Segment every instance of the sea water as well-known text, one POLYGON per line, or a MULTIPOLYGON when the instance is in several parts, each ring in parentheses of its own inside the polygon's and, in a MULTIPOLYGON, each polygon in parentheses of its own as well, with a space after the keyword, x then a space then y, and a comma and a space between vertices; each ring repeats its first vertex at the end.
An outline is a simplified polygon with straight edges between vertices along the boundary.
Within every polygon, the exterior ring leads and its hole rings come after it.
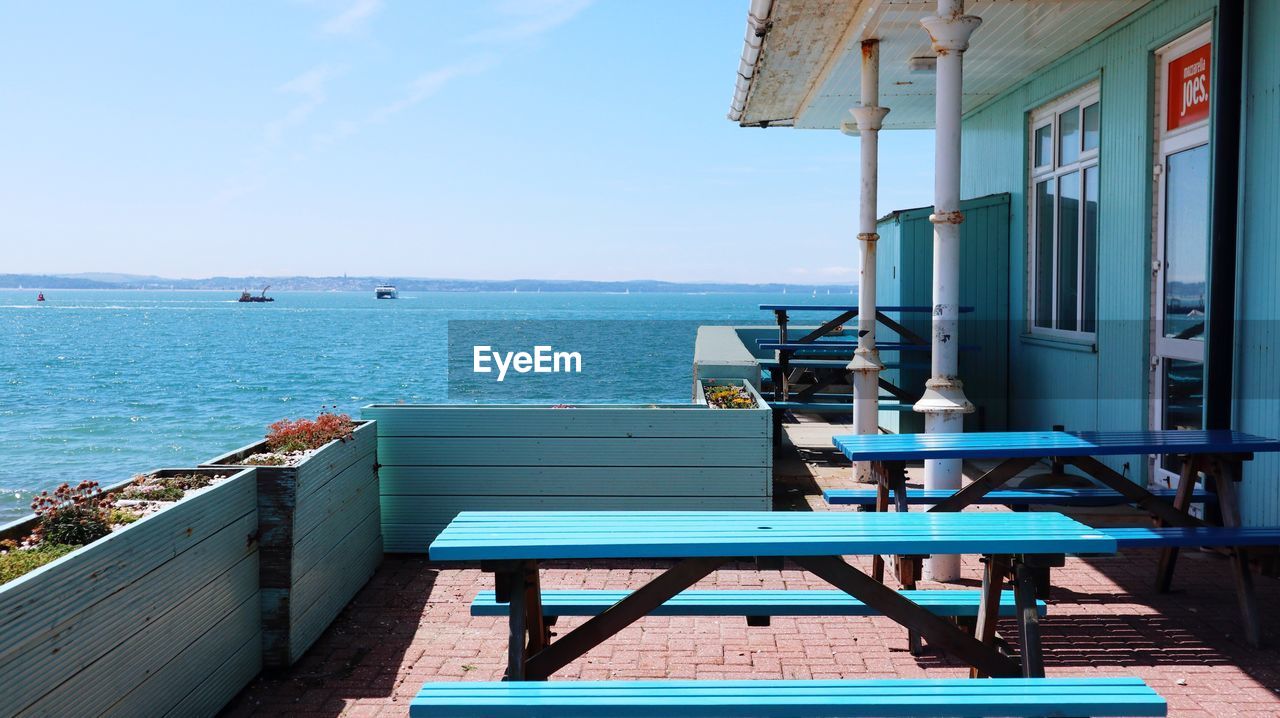
MULTIPOLYGON (((261 438, 270 422, 336 410, 359 417, 360 407, 372 403, 459 403, 450 393, 446 363, 449 322, 470 321, 592 320, 602 330, 585 333, 579 342, 626 349, 628 359, 612 367, 608 381, 575 386, 577 398, 603 403, 689 402, 691 397, 694 328, 700 323, 772 325, 772 314, 758 310, 759 303, 795 301, 797 296, 755 294, 403 293, 398 300, 376 300, 372 292, 277 292, 273 303, 238 304, 238 292, 54 290, 39 304, 34 290, 0 290, 0 523, 26 512, 33 492, 86 479, 112 484, 151 468, 193 465, 261 438), (625 339, 610 328, 626 326, 625 339)), ((523 396, 521 381, 505 381, 490 394, 470 392, 464 402, 547 402, 545 392, 523 396)), ((820 295, 803 301, 848 303, 855 298, 820 295)), ((590 355, 591 346, 569 347, 590 355)))

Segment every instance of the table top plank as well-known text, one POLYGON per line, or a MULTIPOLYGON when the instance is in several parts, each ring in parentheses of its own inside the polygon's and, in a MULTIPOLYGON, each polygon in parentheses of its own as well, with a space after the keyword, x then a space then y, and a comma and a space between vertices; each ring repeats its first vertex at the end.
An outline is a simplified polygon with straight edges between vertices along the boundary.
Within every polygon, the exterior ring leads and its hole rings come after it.
POLYGON ((1025 457, 1126 455, 1133 454, 1242 454, 1280 451, 1280 440, 1231 431, 1169 430, 1165 431, 1099 432, 1071 432, 1041 431, 928 434, 841 435, 833 437, 833 444, 852 461, 881 461, 960 458, 965 459, 989 458, 1004 459, 1025 457))
POLYGON ((462 512, 435 539, 428 550, 432 560, 451 561, 553 559, 656 558, 907 554, 1014 554, 1115 553, 1114 539, 1058 513, 910 513, 709 512, 503 512, 462 512))

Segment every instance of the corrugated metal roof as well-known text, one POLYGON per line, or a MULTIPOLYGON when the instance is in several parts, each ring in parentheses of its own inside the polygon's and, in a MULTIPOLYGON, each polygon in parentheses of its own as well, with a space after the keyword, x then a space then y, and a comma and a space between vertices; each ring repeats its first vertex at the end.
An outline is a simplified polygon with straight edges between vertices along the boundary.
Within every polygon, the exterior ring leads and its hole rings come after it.
MULTIPOLYGON (((873 38, 881 40, 881 104, 891 109, 884 125, 886 129, 932 128, 934 119, 934 74, 911 72, 907 64, 913 57, 933 58, 929 37, 918 21, 935 10, 936 0, 773 0, 764 44, 751 79, 746 105, 738 120, 743 126, 784 125, 815 129, 839 129, 859 97, 860 41, 873 38)), ((965 55, 965 111, 972 109, 1107 29, 1152 0, 970 0, 966 12, 984 19, 965 55)))

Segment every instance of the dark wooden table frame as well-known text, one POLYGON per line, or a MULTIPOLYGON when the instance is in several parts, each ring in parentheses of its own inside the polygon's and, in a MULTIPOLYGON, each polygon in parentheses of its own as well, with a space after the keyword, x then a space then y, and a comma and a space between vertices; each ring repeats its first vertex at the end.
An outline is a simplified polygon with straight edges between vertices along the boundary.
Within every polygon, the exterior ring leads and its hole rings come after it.
MULTIPOLYGON (((790 559, 796 565, 868 605, 941 650, 971 665, 971 675, 999 677, 1044 677, 1034 578, 1036 567, 1061 563, 1063 556, 986 556, 981 603, 976 621, 952 621, 936 615, 837 556, 765 556, 754 560, 757 570, 778 569, 781 562, 790 559), (1010 578, 1015 596, 1021 645, 1021 661, 1002 650, 995 630, 1005 578, 1010 578)), ((494 574, 498 601, 510 603, 507 680, 543 680, 652 611, 727 563, 740 559, 726 557, 686 558, 617 603, 552 642, 550 623, 542 610, 538 561, 527 560, 482 562, 481 569, 494 574)))
MULTIPOLYGON (((1202 473, 1207 477, 1206 483, 1216 493, 1223 526, 1238 527, 1242 523, 1234 485, 1241 480, 1241 463, 1253 459, 1250 453, 1218 454, 1180 454, 1181 464, 1179 484, 1172 502, 1155 495, 1091 456, 1025 457, 1006 459, 948 498, 931 507, 928 511, 949 512, 961 511, 1044 458, 1063 465, 1073 465, 1084 473, 1123 496, 1151 515, 1158 526, 1196 527, 1210 525, 1189 513, 1196 477, 1202 473)), ((1232 551, 1232 570, 1246 638, 1251 645, 1261 645, 1261 631, 1256 598, 1246 550, 1236 546, 1232 551)), ((877 489, 876 511, 887 511, 891 494, 896 511, 906 511, 905 462, 899 461, 870 462, 877 489)), ((1162 549, 1156 576, 1156 589, 1161 592, 1169 591, 1177 560, 1178 548, 1162 549)), ((897 557, 895 568, 905 588, 914 588, 921 566, 917 557, 897 557)), ((1034 578, 1040 584, 1040 595, 1046 595, 1048 584, 1048 566, 1042 566, 1034 578)), ((883 581, 884 559, 876 556, 872 576, 883 581)), ((912 648, 919 648, 913 637, 912 648)))

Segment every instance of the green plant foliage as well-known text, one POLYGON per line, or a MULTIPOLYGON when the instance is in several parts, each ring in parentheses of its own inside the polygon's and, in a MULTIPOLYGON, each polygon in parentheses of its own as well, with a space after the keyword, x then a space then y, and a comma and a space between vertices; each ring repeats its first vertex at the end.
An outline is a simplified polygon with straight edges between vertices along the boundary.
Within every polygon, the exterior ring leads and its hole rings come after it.
POLYGON ((0 584, 6 583, 34 570, 78 548, 78 546, 62 544, 44 544, 33 548, 16 549, 0 553, 0 584))
POLYGON ((120 498, 135 500, 166 501, 176 501, 182 499, 186 491, 205 487, 212 483, 214 477, 204 474, 192 473, 168 477, 140 476, 135 478, 133 484, 121 493, 120 498))

